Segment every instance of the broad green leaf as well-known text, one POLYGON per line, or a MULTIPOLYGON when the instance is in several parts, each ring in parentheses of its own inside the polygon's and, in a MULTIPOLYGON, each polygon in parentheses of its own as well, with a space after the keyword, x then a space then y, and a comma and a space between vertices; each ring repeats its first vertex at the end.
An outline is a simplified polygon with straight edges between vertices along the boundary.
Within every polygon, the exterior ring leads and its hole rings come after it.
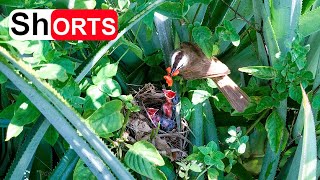
POLYGON ((99 88, 98 86, 94 85, 91 86, 90 85, 86 92, 86 94, 84 108, 86 110, 90 109, 95 110, 101 107, 106 101, 107 95, 102 92, 99 88))
POLYGON ((208 180, 214 180, 218 179, 219 173, 215 168, 211 168, 209 169, 208 170, 208 180))
POLYGON ((143 52, 141 48, 137 45, 132 42, 127 40, 128 39, 122 38, 120 38, 120 42, 125 45, 136 55, 141 59, 143 59, 143 52))
POLYGON ((44 137, 47 143, 48 142, 51 146, 55 146, 54 145, 57 141, 59 137, 59 133, 56 130, 52 125, 50 125, 47 131, 44 136, 44 137))
POLYGON ((79 163, 77 163, 73 173, 73 179, 76 180, 84 180, 82 179, 91 180, 95 180, 97 179, 94 175, 90 170, 84 163, 80 158, 78 162, 79 163))
POLYGON ((166 179, 166 178, 163 172, 159 170, 157 166, 161 166, 165 165, 165 163, 161 156, 155 147, 150 143, 146 141, 138 141, 132 146, 126 154, 124 158, 124 160, 128 167, 138 173, 151 179, 166 179))
POLYGON ((289 97, 298 102, 298 103, 301 102, 302 98, 302 95, 300 87, 296 85, 290 85, 289 88, 289 97))
POLYGON ((27 124, 31 123, 38 119, 38 118, 40 115, 40 113, 36 107, 22 94, 20 94, 19 98, 18 96, 17 102, 15 106, 14 116, 12 118, 10 124, 13 124, 17 126, 23 126, 27 124))
POLYGON ((107 78, 110 78, 116 75, 117 73, 118 67, 118 63, 111 63, 113 64, 107 63, 106 66, 102 67, 97 74, 97 75, 93 80, 94 84, 96 84, 96 85, 101 81, 107 78))
POLYGON ((119 100, 114 100, 104 104, 104 105, 97 110, 89 117, 87 119, 91 126, 99 136, 103 137, 107 137, 111 134, 110 133, 114 132, 118 130, 122 127, 124 119, 123 114, 120 112, 122 108, 122 102, 119 100))
POLYGON ((181 100, 181 117, 187 120, 188 121, 190 119, 192 111, 193 106, 189 99, 186 97, 182 97, 181 100))
POLYGON ((68 74, 75 75, 75 71, 74 73, 75 67, 75 63, 73 63, 70 59, 64 58, 59 58, 59 59, 52 62, 52 63, 57 64, 61 66, 65 69, 68 74))
POLYGON ((198 27, 194 27, 192 30, 192 36, 196 43, 202 50, 204 53, 208 58, 214 56, 212 55, 216 54, 216 49, 214 49, 214 44, 212 38, 213 40, 213 35, 211 31, 208 27, 204 26, 200 26, 198 27))
POLYGON ((265 109, 271 108, 277 105, 276 104, 276 103, 272 97, 268 96, 264 96, 261 100, 257 105, 256 111, 259 112, 260 112, 265 109))
POLYGON ((39 77, 43 79, 56 80, 58 80, 62 82, 66 81, 68 78, 66 71, 63 67, 57 64, 46 64, 38 70, 36 72, 39 77))
POLYGON ((273 111, 269 116, 267 119, 265 127, 267 131, 267 134, 271 149, 276 153, 280 150, 281 140, 283 135, 283 131, 284 125, 282 118, 280 116, 277 111, 273 111))
POLYGON ((191 170, 195 172, 201 172, 202 170, 200 165, 196 163, 192 163, 190 167, 190 171, 191 170))
POLYGON ((304 127, 302 139, 302 149, 301 158, 300 162, 299 175, 298 179, 316 179, 317 156, 317 149, 316 144, 317 144, 316 140, 315 127, 313 115, 310 103, 308 99, 308 97, 305 91, 302 86, 303 85, 300 85, 301 87, 303 99, 302 98, 302 103, 304 110, 304 127))
POLYGON ((121 87, 118 82, 110 78, 104 80, 99 83, 99 89, 103 92, 107 94, 107 95, 112 97, 116 97, 120 96, 122 92, 121 91, 121 87))
POLYGON ((245 67, 239 68, 239 71, 247 73, 252 75, 258 78, 262 79, 266 79, 268 80, 273 79, 277 77, 277 72, 273 67, 267 66, 247 66, 249 67, 245 67))
POLYGON ((202 90, 194 90, 193 92, 192 99, 191 101, 193 105, 195 105, 203 102, 210 97, 211 97, 211 94, 206 91, 202 90))

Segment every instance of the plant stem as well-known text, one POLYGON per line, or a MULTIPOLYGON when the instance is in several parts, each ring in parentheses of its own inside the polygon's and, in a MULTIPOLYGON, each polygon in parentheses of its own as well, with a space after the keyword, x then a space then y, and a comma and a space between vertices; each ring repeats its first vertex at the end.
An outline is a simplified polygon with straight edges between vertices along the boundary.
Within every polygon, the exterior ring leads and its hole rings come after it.
POLYGON ((204 171, 199 174, 196 180, 198 180, 207 170, 208 172, 208 168, 209 169, 214 165, 211 165, 207 167, 204 171))
POLYGON ((265 110, 262 114, 250 127, 247 131, 245 135, 248 135, 258 123, 259 122, 264 118, 269 111, 269 109, 265 110))
POLYGON ((128 123, 131 112, 132 111, 128 110, 125 117, 123 126, 120 134, 120 138, 123 137, 123 133, 125 132, 127 124, 128 123))

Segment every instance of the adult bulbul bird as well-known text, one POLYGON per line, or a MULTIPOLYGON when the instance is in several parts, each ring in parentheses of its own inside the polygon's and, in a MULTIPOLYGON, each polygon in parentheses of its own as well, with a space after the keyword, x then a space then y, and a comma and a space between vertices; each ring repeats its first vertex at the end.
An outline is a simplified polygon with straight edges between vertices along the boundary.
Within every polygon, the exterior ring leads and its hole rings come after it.
POLYGON ((182 43, 181 48, 174 51, 171 58, 171 70, 170 74, 177 74, 177 71, 184 79, 193 79, 212 78, 217 85, 219 90, 223 93, 233 108, 239 112, 243 112, 249 104, 249 98, 247 94, 242 90, 240 88, 228 75, 230 72, 229 68, 215 57, 207 58, 200 48, 196 45, 191 43, 182 43))

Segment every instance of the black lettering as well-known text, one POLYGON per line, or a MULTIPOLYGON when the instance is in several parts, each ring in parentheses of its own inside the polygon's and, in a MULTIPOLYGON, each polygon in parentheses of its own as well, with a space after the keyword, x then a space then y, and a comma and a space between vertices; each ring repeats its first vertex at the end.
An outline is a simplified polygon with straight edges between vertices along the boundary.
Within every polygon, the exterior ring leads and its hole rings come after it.
POLYGON ((19 12, 17 13, 15 13, 12 17, 12 21, 16 24, 24 27, 24 30, 23 31, 19 31, 15 29, 17 28, 11 28, 12 32, 17 35, 24 35, 28 33, 29 29, 29 27, 27 23, 17 20, 17 19, 18 16, 22 16, 24 19, 28 19, 28 17, 25 13, 19 12))
POLYGON ((37 19, 37 13, 33 13, 33 35, 37 35, 37 31, 38 23, 41 22, 43 23, 44 27, 44 35, 48 35, 48 22, 47 20, 43 18, 37 19))

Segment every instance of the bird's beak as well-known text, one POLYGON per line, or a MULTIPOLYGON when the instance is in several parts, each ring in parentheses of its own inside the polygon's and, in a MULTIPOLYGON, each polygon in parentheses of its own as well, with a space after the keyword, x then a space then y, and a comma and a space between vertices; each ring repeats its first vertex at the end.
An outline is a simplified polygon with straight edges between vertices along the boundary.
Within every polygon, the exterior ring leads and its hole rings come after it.
POLYGON ((171 77, 172 75, 175 71, 177 69, 173 68, 172 67, 170 74, 171 77))

